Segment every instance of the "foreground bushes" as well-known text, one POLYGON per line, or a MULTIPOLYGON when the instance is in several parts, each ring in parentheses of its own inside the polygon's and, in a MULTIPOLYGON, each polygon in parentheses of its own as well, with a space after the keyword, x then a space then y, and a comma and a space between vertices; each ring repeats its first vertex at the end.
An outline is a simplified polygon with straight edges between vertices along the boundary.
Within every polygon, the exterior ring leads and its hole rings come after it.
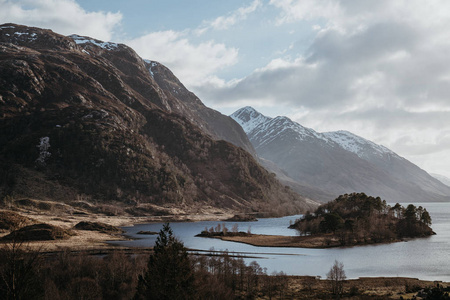
POLYGON ((286 279, 283 273, 274 274, 270 277, 255 261, 247 265, 241 257, 233 257, 226 253, 220 254, 210 253, 205 255, 189 254, 183 244, 173 237, 170 227, 166 225, 160 233, 153 252, 150 256, 143 254, 127 254, 119 250, 106 255, 90 255, 86 253, 73 253, 66 251, 55 254, 46 254, 28 249, 21 241, 14 240, 2 245, 0 256, 0 299, 46 299, 50 300, 69 299, 213 299, 251 299, 261 295, 266 295, 270 298, 276 295, 282 296, 285 289, 286 279))

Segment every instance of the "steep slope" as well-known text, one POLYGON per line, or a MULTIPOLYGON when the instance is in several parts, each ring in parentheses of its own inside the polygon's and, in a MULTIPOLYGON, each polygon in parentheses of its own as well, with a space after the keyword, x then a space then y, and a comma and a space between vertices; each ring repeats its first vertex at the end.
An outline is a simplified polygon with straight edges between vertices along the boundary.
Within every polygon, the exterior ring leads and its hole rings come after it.
POLYGON ((168 103, 170 110, 184 116, 201 128, 215 139, 220 140, 225 140, 230 142, 237 146, 241 147, 250 153, 256 155, 255 151, 247 136, 240 126, 233 121, 233 119, 205 106, 195 94, 186 89, 182 83, 178 80, 168 68, 157 62, 147 60, 146 64, 153 78, 163 90, 169 99, 168 103))
MULTIPOLYGON (((213 111, 205 108, 192 93, 183 105, 184 96, 174 97, 168 88, 154 79, 153 63, 146 63, 129 47, 78 36, 65 37, 48 30, 11 24, 0 25, 0 165, 0 197, 8 195, 67 201, 82 199, 125 206, 129 213, 148 213, 157 207, 175 208, 180 212, 200 211, 207 206, 236 211, 261 212, 284 214, 310 209, 313 205, 283 186, 255 161, 252 155, 228 142, 219 140, 219 129, 211 130, 204 127, 216 128, 194 112, 195 108, 214 115, 213 111)), ((230 118, 225 117, 222 125, 235 124, 230 118)))
POLYGON ((252 108, 246 106, 231 115, 245 130, 257 153, 261 157, 271 161, 287 172, 288 176, 300 184, 314 187, 323 191, 326 195, 321 195, 316 191, 315 197, 323 201, 325 196, 356 192, 363 192, 382 197, 389 201, 399 202, 406 201, 445 201, 450 200, 450 189, 410 162, 384 147, 345 131, 320 133, 296 123, 285 117, 270 118, 263 116, 252 108))
POLYGON ((304 182, 300 182, 290 177, 288 173, 273 162, 269 160, 259 157, 258 162, 265 168, 270 172, 275 174, 277 178, 283 185, 288 186, 294 191, 299 194, 308 199, 313 199, 320 202, 327 202, 334 197, 334 194, 327 192, 320 188, 315 186, 310 185, 304 182))
POLYGON ((416 185, 426 192, 435 193, 441 196, 450 196, 450 189, 435 178, 409 161, 395 153, 389 149, 346 131, 338 131, 334 132, 323 133, 324 136, 334 141, 347 151, 354 153, 359 157, 367 161, 379 169, 394 177, 403 179, 405 181, 416 185))

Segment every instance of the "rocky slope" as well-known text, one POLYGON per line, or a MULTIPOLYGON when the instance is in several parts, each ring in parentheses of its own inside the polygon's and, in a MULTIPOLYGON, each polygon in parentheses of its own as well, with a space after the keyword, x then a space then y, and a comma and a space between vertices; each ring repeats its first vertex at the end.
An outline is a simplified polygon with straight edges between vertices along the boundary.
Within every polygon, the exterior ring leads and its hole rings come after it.
POLYGON ((379 196, 391 202, 399 202, 446 201, 450 200, 450 189, 418 167, 385 147, 376 144, 346 131, 319 133, 312 129, 306 128, 286 117, 269 118, 262 115, 251 107, 245 107, 235 112, 232 116, 245 130, 258 155, 263 158, 273 162, 298 184, 314 187, 323 191, 323 196, 317 191, 311 191, 312 195, 307 195, 325 201, 329 201, 328 195, 336 195, 355 192, 364 192, 371 195, 379 196))
POLYGON ((241 147, 255 156, 256 152, 245 133, 240 126, 229 117, 224 115, 219 112, 205 106, 195 94, 186 89, 182 83, 178 80, 168 68, 158 62, 146 60, 146 64, 149 70, 151 75, 167 96, 168 109, 184 116, 214 138, 218 140, 225 140, 230 142, 237 146, 241 147))
POLYGON ((124 45, 104 42, 74 35, 69 37, 59 35, 48 30, 11 24, 0 25, 0 178, 0 197, 8 195, 67 201, 79 200, 80 205, 90 206, 84 202, 121 205, 130 213, 153 213, 163 207, 182 212, 200 211, 206 207, 252 212, 268 212, 272 214, 286 214, 308 209, 314 205, 280 184, 272 175, 260 166, 244 148, 253 151, 241 129, 231 119, 205 107, 195 95, 186 90, 168 69, 155 62, 145 62, 130 48, 124 45), (222 139, 226 139, 242 147, 237 147, 222 139))

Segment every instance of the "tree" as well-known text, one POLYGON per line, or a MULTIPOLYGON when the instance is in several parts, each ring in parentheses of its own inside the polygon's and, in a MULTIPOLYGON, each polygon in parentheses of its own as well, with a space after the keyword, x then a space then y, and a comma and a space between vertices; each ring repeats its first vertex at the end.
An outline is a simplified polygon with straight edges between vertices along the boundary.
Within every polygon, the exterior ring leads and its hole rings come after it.
POLYGON ((327 232, 331 231, 334 233, 342 226, 343 222, 343 220, 338 214, 334 213, 329 213, 324 215, 324 220, 322 221, 320 225, 321 229, 323 232, 327 232))
POLYGON ((330 280, 331 288, 332 293, 338 297, 342 294, 343 290, 343 284, 346 277, 343 263, 336 260, 335 261, 333 265, 327 274, 327 279, 330 280))
POLYGON ((168 222, 159 233, 153 250, 153 254, 149 257, 148 268, 144 276, 139 276, 138 290, 134 299, 194 299, 194 277, 192 264, 188 256, 187 251, 182 242, 175 238, 168 222))
POLYGON ((42 279, 39 273, 42 260, 41 249, 37 250, 32 250, 24 244, 24 240, 20 238, 15 229, 22 227, 24 223, 20 223, 17 227, 12 227, 12 236, 11 240, 1 245, 0 250, 0 299, 9 299, 13 300, 20 299, 39 299, 43 293, 43 284, 42 279))
POLYGON ((396 203, 394 207, 392 207, 393 212, 394 211, 397 218, 401 218, 402 214, 403 208, 399 203, 396 203))
POLYGON ((36 163, 41 166, 45 166, 46 165, 46 161, 51 155, 52 154, 48 151, 50 147, 50 143, 49 142, 50 138, 48 137, 42 137, 41 136, 39 145, 35 146, 39 148, 39 156, 36 160, 36 163))
POLYGON ((427 210, 425 208, 422 213, 420 218, 421 220, 425 225, 430 226, 432 223, 431 218, 427 210))
POLYGON ((416 207, 412 204, 409 204, 405 210, 404 212, 404 216, 408 221, 412 222, 418 219, 416 215, 417 211, 416 207))

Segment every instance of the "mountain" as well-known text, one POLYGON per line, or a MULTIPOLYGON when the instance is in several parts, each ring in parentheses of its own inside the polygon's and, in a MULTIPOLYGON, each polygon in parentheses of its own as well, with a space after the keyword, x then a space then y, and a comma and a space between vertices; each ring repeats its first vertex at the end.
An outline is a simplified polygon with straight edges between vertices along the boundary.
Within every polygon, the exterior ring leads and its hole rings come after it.
POLYGON ((167 104, 167 109, 171 111, 182 115, 201 128, 205 132, 215 139, 220 140, 225 140, 230 142, 237 146, 241 147, 250 153, 256 155, 255 151, 247 136, 240 126, 229 117, 224 115, 219 112, 205 106, 195 94, 186 89, 182 83, 178 80, 168 68, 157 62, 146 60, 146 63, 152 77, 164 92, 168 99, 167 104))
MULTIPOLYGON (((285 117, 268 118, 250 107, 245 107, 230 115, 244 129, 259 156, 276 164, 280 169, 284 170, 286 175, 302 186, 310 186, 322 191, 322 195, 316 191, 310 191, 310 197, 325 201, 333 200, 328 195, 338 195, 347 193, 360 192, 382 197, 388 201, 395 202, 450 201, 450 189, 418 167, 387 148, 346 131, 320 133, 305 127, 285 117)), ((282 176, 279 178, 285 183, 289 183, 282 176)), ((280 174, 279 170, 274 173, 280 174)))
POLYGON ((448 186, 450 186, 450 178, 447 177, 439 174, 436 174, 430 173, 430 175, 437 179, 444 184, 448 186))
POLYGON ((12 24, 0 25, 0 161, 0 199, 7 195, 71 202, 84 207, 101 206, 111 211, 121 210, 135 215, 167 211, 182 213, 189 212, 201 212, 208 208, 232 211, 265 212, 278 215, 299 212, 315 206, 314 202, 305 199, 279 183, 271 174, 261 167, 250 153, 254 151, 244 132, 232 119, 204 106, 198 98, 184 87, 169 69, 154 61, 144 61, 127 45, 105 42, 77 35, 63 36, 49 30, 12 24))

